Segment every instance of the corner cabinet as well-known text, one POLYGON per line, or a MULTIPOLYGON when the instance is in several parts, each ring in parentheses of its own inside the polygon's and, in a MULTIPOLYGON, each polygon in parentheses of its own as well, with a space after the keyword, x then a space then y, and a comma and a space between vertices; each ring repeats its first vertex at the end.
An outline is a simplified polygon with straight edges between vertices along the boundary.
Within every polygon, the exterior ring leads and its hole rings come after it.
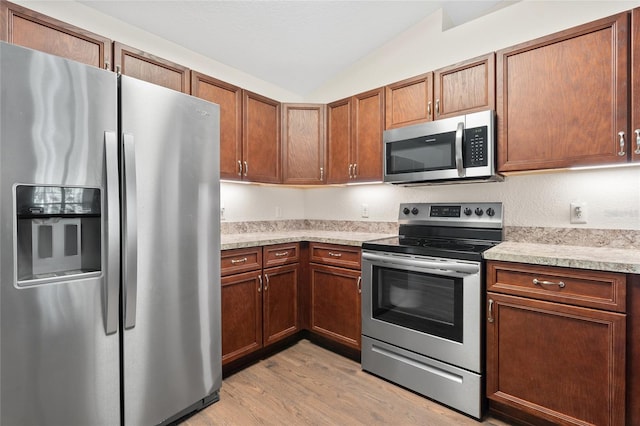
POLYGON ((360 247, 355 247, 318 243, 310 243, 310 330, 314 333, 351 348, 361 350, 361 290, 360 247))
POLYGON ((626 162, 629 155, 628 115, 629 13, 623 13, 508 48, 497 52, 498 171, 503 172, 558 168, 626 162))
POLYGON ((327 109, 327 130, 328 158, 327 183, 345 183, 375 181, 382 181, 382 134, 384 126, 384 88, 379 88, 328 104, 327 109))
POLYGON ((626 275, 614 273, 488 261, 487 266, 487 394, 491 410, 515 420, 529 424, 596 425, 625 425, 626 275))
POLYGON ((12 3, 0 0, 0 39, 9 43, 41 51, 104 69, 111 69, 111 40, 106 38, 12 3))
POLYGON ((295 185, 304 184, 321 184, 325 182, 326 171, 325 160, 325 105, 317 104, 283 104, 282 160, 283 176, 282 183, 295 185))

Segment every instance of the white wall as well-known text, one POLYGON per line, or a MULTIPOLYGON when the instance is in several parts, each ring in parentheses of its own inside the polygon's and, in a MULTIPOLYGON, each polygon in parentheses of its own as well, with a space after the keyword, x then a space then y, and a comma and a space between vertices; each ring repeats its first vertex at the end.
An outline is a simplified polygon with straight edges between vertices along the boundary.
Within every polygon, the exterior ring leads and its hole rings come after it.
MULTIPOLYGON (((221 199, 227 221, 289 219, 304 219, 395 221, 399 202, 436 201, 503 201, 505 208, 505 221, 507 226, 532 226, 640 229, 640 166, 631 168, 565 172, 508 177, 505 182, 408 188, 378 184, 370 185, 303 189, 233 183, 222 183, 221 199), (569 203, 577 200, 587 202, 589 222, 585 225, 569 225, 569 203), (368 204, 369 219, 361 219, 360 214, 361 204, 368 204)), ((237 85, 284 102, 304 101, 325 103, 554 32, 640 6, 640 1, 553 1, 525 0, 472 22, 444 31, 440 12, 425 19, 381 48, 362 59, 303 101, 289 92, 215 61, 208 59, 72 1, 16 1, 15 2, 61 20, 136 47, 237 85)))

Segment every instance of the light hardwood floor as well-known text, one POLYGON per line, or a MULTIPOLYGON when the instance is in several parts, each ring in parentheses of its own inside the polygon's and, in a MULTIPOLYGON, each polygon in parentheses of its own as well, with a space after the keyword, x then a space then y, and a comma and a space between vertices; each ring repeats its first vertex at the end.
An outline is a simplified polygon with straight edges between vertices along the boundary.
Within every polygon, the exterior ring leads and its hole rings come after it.
POLYGON ((251 366, 223 380, 219 401, 182 422, 181 426, 239 425, 419 425, 439 426, 460 425, 487 425, 504 426, 509 424, 489 417, 481 423, 377 377, 362 371, 359 363, 324 349, 306 340, 302 340, 291 347, 251 366))

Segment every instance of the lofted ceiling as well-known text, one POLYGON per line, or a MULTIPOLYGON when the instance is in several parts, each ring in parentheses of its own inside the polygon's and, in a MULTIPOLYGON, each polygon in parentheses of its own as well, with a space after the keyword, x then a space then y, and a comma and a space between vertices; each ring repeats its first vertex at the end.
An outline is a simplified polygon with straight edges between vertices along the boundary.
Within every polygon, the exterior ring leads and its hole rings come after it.
POLYGON ((179 1, 157 0, 87 0, 82 4, 217 61, 302 96, 311 92, 361 58, 373 51, 442 7, 445 28, 462 24, 515 2, 508 0, 389 0, 385 1, 349 0, 300 0, 294 1, 260 0, 249 1, 233 0, 199 0, 179 1))

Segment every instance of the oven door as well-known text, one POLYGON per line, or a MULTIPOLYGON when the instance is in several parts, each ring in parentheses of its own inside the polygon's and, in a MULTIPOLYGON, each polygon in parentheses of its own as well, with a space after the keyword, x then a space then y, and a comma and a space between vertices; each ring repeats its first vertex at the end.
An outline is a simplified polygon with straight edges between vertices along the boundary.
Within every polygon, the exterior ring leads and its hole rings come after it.
POLYGON ((482 272, 482 263, 384 252, 362 251, 362 335, 478 373, 482 372, 481 351, 482 272))

